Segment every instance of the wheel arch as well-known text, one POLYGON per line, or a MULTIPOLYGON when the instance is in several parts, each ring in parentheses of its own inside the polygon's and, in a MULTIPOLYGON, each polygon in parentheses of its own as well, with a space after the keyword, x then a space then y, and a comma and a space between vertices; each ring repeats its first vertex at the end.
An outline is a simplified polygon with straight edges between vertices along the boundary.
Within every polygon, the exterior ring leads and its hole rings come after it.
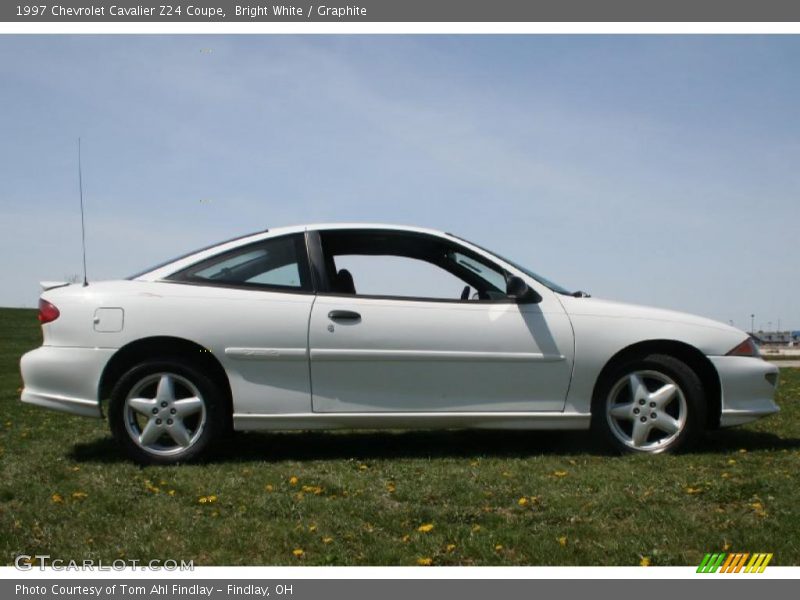
POLYGON ((601 371, 595 383, 592 397, 594 402, 601 384, 610 371, 626 361, 652 354, 663 354, 671 356, 687 364, 699 377, 703 386, 708 406, 706 428, 711 429, 719 428, 722 400, 720 379, 714 366, 705 354, 695 347, 684 342, 666 339, 655 339, 638 342, 628 346, 619 351, 608 360, 601 371))
POLYGON ((122 347, 113 355, 104 368, 99 382, 98 397, 101 405, 109 399, 114 386, 127 371, 142 361, 155 358, 178 358, 187 359, 200 368, 218 384, 226 403, 225 409, 229 420, 233 417, 232 394, 229 378, 226 371, 215 355, 202 345, 187 339, 168 336, 155 336, 135 340, 122 347))

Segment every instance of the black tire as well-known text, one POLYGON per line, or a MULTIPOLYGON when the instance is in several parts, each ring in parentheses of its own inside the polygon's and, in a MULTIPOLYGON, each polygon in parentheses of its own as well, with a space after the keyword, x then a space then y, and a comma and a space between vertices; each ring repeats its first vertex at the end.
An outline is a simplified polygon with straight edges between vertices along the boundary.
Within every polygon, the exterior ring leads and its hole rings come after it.
POLYGON ((185 359, 175 357, 150 360, 134 366, 121 377, 112 390, 108 416, 112 434, 125 451, 135 462, 145 465, 149 464, 164 465, 193 461, 208 453, 214 443, 224 431, 227 418, 224 397, 216 383, 185 359), (181 420, 171 404, 162 408, 162 403, 153 398, 153 410, 165 411, 150 418, 161 417, 158 427, 163 428, 163 433, 149 446, 136 441, 134 432, 143 432, 140 422, 149 419, 127 405, 129 395, 138 387, 147 392, 146 399, 153 395, 153 385, 157 390, 163 375, 172 376, 173 399, 177 402, 188 400, 186 393, 193 398, 199 398, 203 406, 196 412, 181 420), (171 427, 180 420, 183 429, 191 438, 185 447, 180 445, 167 428, 167 421, 171 427), (169 449, 169 441, 175 445, 175 449, 169 449))
POLYGON ((595 435, 620 453, 672 453, 688 449, 703 435, 706 423, 707 405, 703 385, 695 371, 682 361, 670 355, 651 354, 638 358, 633 358, 613 367, 603 375, 598 383, 592 405, 592 427, 595 435), (678 389, 662 410, 659 398, 668 396, 669 388, 659 388, 659 384, 674 384, 678 389), (632 381, 643 382, 646 389, 637 396, 632 381), (619 417, 612 415, 610 409, 614 405, 619 413, 624 413, 630 407, 630 414, 619 417), (641 431, 647 431, 643 443, 634 432, 641 425, 641 431), (658 389, 665 389, 663 396, 646 396, 658 389), (630 398, 630 404, 623 405, 624 398, 630 398), (656 405, 655 399, 659 399, 658 408, 650 408, 656 405), (677 423, 681 427, 676 431, 672 431, 677 423), (630 421, 630 433, 626 430, 630 421))

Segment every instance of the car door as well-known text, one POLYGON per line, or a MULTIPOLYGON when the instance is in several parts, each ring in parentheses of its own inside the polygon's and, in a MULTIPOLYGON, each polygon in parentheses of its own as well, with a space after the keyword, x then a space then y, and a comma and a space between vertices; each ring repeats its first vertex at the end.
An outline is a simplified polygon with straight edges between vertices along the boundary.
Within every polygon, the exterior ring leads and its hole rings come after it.
MULTIPOLYGON (((489 296, 461 298, 456 289, 453 298, 404 296, 393 289, 386 295, 377 294, 375 289, 359 291, 364 273, 346 271, 326 243, 326 232, 321 233, 320 242, 330 289, 317 295, 310 318, 309 337, 313 411, 318 412, 418 412, 563 411, 573 360, 573 341, 571 325, 560 303, 548 289, 542 289, 539 303, 518 303, 495 291, 489 296)), ((429 243, 417 237, 390 246, 390 252, 407 254, 417 260, 422 254, 416 248, 429 243)), ((464 248, 463 255, 480 261, 481 268, 486 268, 489 279, 507 275, 502 268, 464 248)), ((368 244, 355 242, 348 251, 364 252, 364 256, 380 256, 381 248, 373 249, 368 244)), ((338 232, 336 236, 358 236, 358 232, 338 232)))

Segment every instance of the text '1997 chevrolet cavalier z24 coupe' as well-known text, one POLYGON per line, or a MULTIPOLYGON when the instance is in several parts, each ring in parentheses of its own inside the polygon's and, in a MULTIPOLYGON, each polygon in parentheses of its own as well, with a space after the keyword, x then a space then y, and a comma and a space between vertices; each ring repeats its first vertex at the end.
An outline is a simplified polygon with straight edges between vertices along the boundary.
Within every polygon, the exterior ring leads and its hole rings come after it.
POLYGON ((174 463, 196 458, 232 430, 300 430, 346 428, 481 428, 539 430, 593 429, 621 451, 657 453, 685 448, 708 429, 738 425, 778 411, 773 399, 779 370, 763 360, 749 335, 725 324, 687 314, 602 300, 569 292, 513 262, 450 234, 426 229, 386 225, 336 224, 282 228, 256 233, 191 253, 125 280, 81 284, 47 284, 39 302, 44 345, 22 356, 23 402, 95 418, 107 413, 113 434, 133 459, 143 463, 174 463))

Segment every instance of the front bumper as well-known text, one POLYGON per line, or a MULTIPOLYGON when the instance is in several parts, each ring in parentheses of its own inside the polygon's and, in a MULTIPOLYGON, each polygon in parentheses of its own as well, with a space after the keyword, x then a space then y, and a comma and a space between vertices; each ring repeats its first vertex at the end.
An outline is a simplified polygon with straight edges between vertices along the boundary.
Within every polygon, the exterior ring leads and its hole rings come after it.
POLYGON ((43 346, 25 354, 21 360, 20 365, 24 386, 21 396, 23 402, 82 416, 102 417, 98 396, 99 384, 103 370, 116 349, 43 346))
POLYGON ((744 424, 765 416, 779 412, 779 408, 773 400, 777 386, 779 369, 775 366, 759 358, 735 356, 710 356, 709 358, 716 369, 720 379, 722 395, 720 427, 728 427, 744 424))

